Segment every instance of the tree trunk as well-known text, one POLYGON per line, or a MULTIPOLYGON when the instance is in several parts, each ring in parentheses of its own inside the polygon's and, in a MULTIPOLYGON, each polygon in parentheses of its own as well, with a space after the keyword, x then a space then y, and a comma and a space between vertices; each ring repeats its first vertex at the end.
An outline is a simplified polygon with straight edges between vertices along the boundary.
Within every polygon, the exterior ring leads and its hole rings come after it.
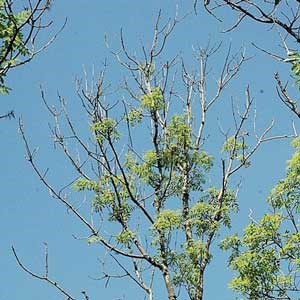
POLYGON ((174 288, 172 283, 171 280, 169 273, 167 269, 166 268, 163 272, 163 276, 167 290, 168 294, 168 300, 176 300, 177 298, 175 294, 174 288))
POLYGON ((204 271, 201 267, 200 272, 198 279, 196 290, 195 296, 194 300, 202 300, 203 298, 203 279, 204 271))

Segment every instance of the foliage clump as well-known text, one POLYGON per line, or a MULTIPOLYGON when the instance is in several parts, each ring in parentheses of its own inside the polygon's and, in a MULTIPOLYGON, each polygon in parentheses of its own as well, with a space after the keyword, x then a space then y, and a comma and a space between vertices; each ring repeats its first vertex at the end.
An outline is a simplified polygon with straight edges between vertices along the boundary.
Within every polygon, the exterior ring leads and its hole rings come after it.
POLYGON ((127 229, 125 229, 120 232, 122 233, 119 233, 116 237, 116 241, 122 244, 129 245, 132 241, 135 236, 135 234, 129 230, 127 229))
POLYGON ((119 138, 121 136, 120 135, 116 128, 117 124, 117 123, 114 119, 107 117, 96 122, 91 126, 91 130, 96 136, 96 140, 100 142, 102 142, 106 140, 112 141, 119 138))
POLYGON ((160 88, 161 87, 156 87, 152 89, 152 91, 147 94, 143 95, 141 99, 141 103, 142 107, 149 110, 150 111, 156 111, 161 110, 163 109, 165 104, 164 99, 164 97, 160 88))
POLYGON ((142 121, 143 117, 143 110, 140 108, 136 109, 132 109, 126 116, 126 119, 130 126, 134 127, 135 126, 142 121))
POLYGON ((173 210, 167 209, 165 210, 160 212, 153 226, 153 227, 161 233, 166 233, 171 231, 172 230, 179 228, 179 227, 181 223, 181 218, 179 212, 173 210))

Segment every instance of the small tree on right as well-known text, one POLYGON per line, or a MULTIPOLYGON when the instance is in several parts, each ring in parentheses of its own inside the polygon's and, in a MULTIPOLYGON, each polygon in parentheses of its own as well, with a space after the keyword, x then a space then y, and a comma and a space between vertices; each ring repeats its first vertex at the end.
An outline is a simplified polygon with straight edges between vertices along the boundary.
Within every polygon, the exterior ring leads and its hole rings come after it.
POLYGON ((252 300, 261 299, 299 299, 300 286, 300 282, 299 278, 300 274, 300 226, 299 222, 300 218, 300 139, 298 138, 293 140, 292 144, 296 151, 288 162, 286 177, 280 181, 271 192, 267 200, 270 207, 270 212, 266 214, 258 221, 254 220, 245 228, 242 237, 238 237, 236 234, 224 239, 221 245, 223 249, 232 251, 229 261, 229 266, 238 273, 230 284, 233 289, 252 300))

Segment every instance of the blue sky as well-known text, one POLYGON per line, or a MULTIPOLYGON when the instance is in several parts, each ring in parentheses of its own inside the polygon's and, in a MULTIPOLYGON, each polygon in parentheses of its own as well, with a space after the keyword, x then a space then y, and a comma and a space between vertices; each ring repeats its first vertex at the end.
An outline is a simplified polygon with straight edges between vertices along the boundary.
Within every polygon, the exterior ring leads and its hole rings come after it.
MULTIPOLYGON (((25 153, 22 141, 17 129, 17 119, 22 117, 27 135, 33 147, 38 147, 37 160, 43 168, 50 167, 49 178, 55 186, 65 181, 73 175, 70 165, 64 163, 64 158, 53 146, 48 124, 51 120, 41 100, 39 86, 43 86, 50 105, 57 105, 57 93, 64 96, 74 119, 83 131, 87 129, 75 92, 75 79, 83 77, 83 66, 89 73, 94 67, 96 72, 101 70, 102 63, 107 58, 109 66, 106 81, 117 87, 122 77, 122 71, 106 47, 104 41, 105 33, 109 38, 109 43, 113 49, 118 49, 120 28, 123 28, 126 43, 131 51, 139 53, 141 42, 146 46, 150 44, 154 22, 160 7, 164 20, 174 16, 177 3, 179 14, 183 15, 192 9, 192 1, 143 1, 133 0, 89 1, 77 0, 73 1, 55 1, 48 17, 55 22, 48 32, 44 32, 41 38, 45 40, 58 29, 67 16, 68 20, 66 27, 53 44, 29 64, 10 73, 7 82, 12 89, 10 96, 1 96, 1 113, 14 108, 17 118, 13 120, 1 121, 0 128, 2 142, 0 152, 2 203, 0 212, 1 232, 1 252, 0 259, 1 279, 0 300, 15 299, 64 299, 55 290, 43 283, 33 279, 19 269, 10 249, 13 244, 26 265, 36 272, 43 271, 43 243, 47 242, 49 246, 50 275, 59 282, 78 299, 82 298, 80 293, 84 288, 93 299, 142 299, 134 284, 124 281, 111 281, 106 289, 103 281, 96 281, 90 278, 101 276, 101 264, 98 259, 103 257, 104 253, 99 246, 88 246, 85 240, 75 240, 72 235, 84 238, 87 234, 85 228, 59 203, 54 201, 35 175, 24 157, 25 153)), ((251 46, 252 41, 266 48, 281 52, 278 35, 264 26, 258 26, 250 22, 245 22, 234 32, 225 34, 220 31, 233 22, 230 14, 223 14, 225 22, 221 24, 201 10, 201 5, 199 15, 189 14, 175 29, 163 55, 164 59, 180 53, 189 66, 193 67, 193 47, 205 46, 209 40, 217 43, 223 40, 223 49, 218 56, 223 56, 231 41, 233 49, 237 50, 243 46, 252 59, 247 62, 236 81, 226 92, 226 96, 213 112, 209 148, 216 154, 222 141, 214 136, 218 130, 214 125, 219 118, 223 124, 230 124, 232 118, 228 112, 228 102, 231 96, 243 98, 245 89, 248 83, 255 99, 259 126, 265 126, 273 117, 277 121, 274 134, 291 133, 291 116, 276 97, 273 75, 278 69, 283 76, 288 74, 289 66, 278 63, 251 46)), ((232 219, 237 232, 248 222, 247 216, 250 208, 254 210, 255 216, 260 217, 266 207, 264 201, 270 189, 284 175, 285 163, 291 152, 288 139, 263 145, 253 160, 253 166, 242 173, 243 183, 239 199, 241 207, 239 214, 232 219)), ((226 286, 231 274, 225 267, 224 256, 216 253, 216 259, 209 268, 207 278, 206 299, 234 299, 235 295, 226 286)), ((163 299, 164 295, 163 289, 158 287, 154 299, 163 299)), ((219 67, 221 59, 217 57, 212 66, 219 67)), ((109 264, 106 269, 115 270, 115 265, 109 264)))

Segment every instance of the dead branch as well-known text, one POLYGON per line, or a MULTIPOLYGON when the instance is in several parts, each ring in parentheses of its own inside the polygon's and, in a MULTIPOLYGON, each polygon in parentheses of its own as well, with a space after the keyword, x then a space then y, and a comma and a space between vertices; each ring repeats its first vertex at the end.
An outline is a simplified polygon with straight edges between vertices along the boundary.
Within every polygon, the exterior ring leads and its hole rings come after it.
MULTIPOLYGON (((254 22, 278 27, 285 32, 298 43, 300 42, 300 3, 298 0, 288 1, 260 1, 252 0, 248 1, 230 0, 218 0, 214 1, 204 0, 203 3, 204 8, 211 14, 220 18, 218 15, 224 14, 224 11, 229 9, 232 11, 236 12, 237 16, 236 21, 224 32, 227 32, 236 29, 244 19, 250 19, 254 22)), ((193 6, 195 12, 197 12, 198 0, 194 0, 193 6)))
POLYGON ((65 296, 66 296, 68 300, 75 300, 75 298, 55 281, 49 278, 48 275, 48 251, 46 247, 45 260, 46 260, 45 265, 45 273, 44 275, 40 275, 32 271, 23 264, 16 252, 15 248, 12 245, 12 251, 15 258, 18 264, 26 273, 35 278, 38 279, 47 283, 56 289, 65 296))
POLYGON ((9 120, 13 118, 15 118, 15 114, 13 110, 12 110, 7 113, 3 115, 0 115, 0 119, 9 119, 9 120))
POLYGON ((274 76, 275 80, 276 80, 277 84, 276 90, 280 100, 299 118, 300 118, 300 111, 297 105, 296 101, 295 101, 288 95, 287 88, 287 84, 284 85, 281 81, 279 75, 277 71, 274 76))

